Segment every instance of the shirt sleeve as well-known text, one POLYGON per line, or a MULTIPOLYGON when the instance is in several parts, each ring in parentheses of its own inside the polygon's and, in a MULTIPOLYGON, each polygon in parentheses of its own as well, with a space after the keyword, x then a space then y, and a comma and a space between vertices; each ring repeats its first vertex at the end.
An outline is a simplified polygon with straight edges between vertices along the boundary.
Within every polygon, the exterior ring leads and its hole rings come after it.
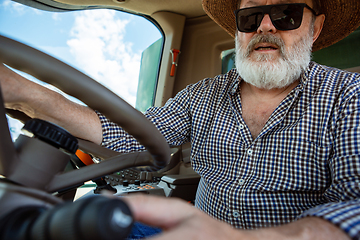
MULTIPOLYGON (((151 107, 144 113, 145 117, 153 123, 166 139, 170 146, 177 146, 185 143, 189 141, 190 137, 191 118, 189 112, 188 88, 187 88, 180 92, 173 98, 168 100, 166 104, 162 107, 151 107)), ((100 112, 96 111, 97 114, 101 122, 103 137, 101 145, 112 150, 120 152, 126 152, 141 151, 145 149, 137 140, 118 125, 112 122, 100 112)))
POLYGON ((124 153, 132 152, 137 151, 142 151, 146 149, 132 136, 125 131, 125 130, 115 123, 110 121, 109 119, 100 112, 96 111, 97 114, 101 122, 103 139, 102 140, 101 146, 108 148, 112 150, 124 153))
POLYGON ((305 212, 299 217, 313 216, 320 217, 334 224, 339 227, 353 239, 360 239, 360 112, 359 87, 356 87, 340 96, 340 102, 335 111, 334 118, 335 125, 333 131, 334 135, 333 148, 333 156, 329 161, 329 170, 332 177, 331 184, 323 194, 328 204, 320 205, 305 212))

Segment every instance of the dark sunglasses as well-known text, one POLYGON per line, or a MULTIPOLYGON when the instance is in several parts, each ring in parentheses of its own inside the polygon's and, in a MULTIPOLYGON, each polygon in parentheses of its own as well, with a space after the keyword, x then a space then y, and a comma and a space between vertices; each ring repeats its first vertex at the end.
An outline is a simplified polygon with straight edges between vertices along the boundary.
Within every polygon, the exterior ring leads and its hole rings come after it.
POLYGON ((293 30, 299 28, 301 24, 303 16, 303 11, 305 7, 311 11, 315 16, 318 16, 314 10, 304 3, 294 3, 292 4, 284 4, 268 5, 246 8, 235 10, 236 22, 237 27, 240 32, 252 32, 257 31, 265 14, 268 14, 275 28, 282 31, 293 30))

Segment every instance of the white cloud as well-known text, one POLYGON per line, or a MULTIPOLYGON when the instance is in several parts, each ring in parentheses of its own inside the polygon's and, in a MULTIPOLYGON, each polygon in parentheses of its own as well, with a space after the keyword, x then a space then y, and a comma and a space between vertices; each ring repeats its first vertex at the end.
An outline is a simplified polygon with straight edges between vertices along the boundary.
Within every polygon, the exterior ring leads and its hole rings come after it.
POLYGON ((14 11, 20 14, 24 14, 25 10, 25 7, 23 5, 16 2, 14 2, 10 0, 4 0, 2 4, 3 7, 8 10, 14 11))
POLYGON ((93 78, 109 88, 129 103, 134 106, 136 99, 136 93, 138 82, 138 74, 140 67, 140 60, 141 56, 132 51, 132 44, 128 42, 124 42, 124 35, 126 32, 126 26, 130 20, 122 20, 115 16, 115 11, 107 10, 97 10, 95 11, 89 11, 79 12, 75 19, 75 23, 71 31, 72 38, 67 42, 75 59, 83 70, 89 74, 93 78))
POLYGON ((4 0, 2 4, 2 6, 6 9, 18 14, 21 15, 25 14, 28 9, 29 11, 29 9, 37 14, 41 14, 41 12, 37 9, 33 8, 29 8, 25 6, 22 4, 9 0, 4 0))
POLYGON ((52 15, 52 19, 56 21, 57 21, 61 20, 61 15, 58 13, 53 13, 52 15))

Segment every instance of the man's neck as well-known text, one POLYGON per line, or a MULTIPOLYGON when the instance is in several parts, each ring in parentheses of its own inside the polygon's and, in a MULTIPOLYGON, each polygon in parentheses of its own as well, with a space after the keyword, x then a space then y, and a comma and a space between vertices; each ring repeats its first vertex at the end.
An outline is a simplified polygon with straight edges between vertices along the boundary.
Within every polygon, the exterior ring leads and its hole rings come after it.
POLYGON ((270 116, 285 97, 299 84, 299 80, 298 80, 288 86, 283 88, 271 89, 261 89, 242 81, 240 85, 240 92, 242 104, 242 112, 243 118, 249 129, 254 140, 261 131, 265 125, 270 116))
POLYGON ((242 81, 240 85, 241 90, 241 94, 242 98, 245 95, 251 97, 253 100, 261 102, 266 102, 275 100, 280 98, 281 100, 285 98, 299 83, 298 79, 291 84, 290 85, 283 88, 264 89, 256 87, 244 81, 242 81))

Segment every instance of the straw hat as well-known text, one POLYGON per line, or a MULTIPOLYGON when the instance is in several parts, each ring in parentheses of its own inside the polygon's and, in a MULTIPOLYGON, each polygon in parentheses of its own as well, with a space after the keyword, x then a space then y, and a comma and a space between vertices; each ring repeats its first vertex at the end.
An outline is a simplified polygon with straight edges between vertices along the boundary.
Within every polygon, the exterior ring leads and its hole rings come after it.
MULTIPOLYGON (((360 0, 319 0, 321 4, 321 13, 325 13, 325 22, 321 33, 319 37, 313 45, 313 52, 329 46, 343 39, 360 26, 360 0)), ((202 0, 203 7, 206 13, 221 27, 233 37, 235 36, 236 28, 234 10, 236 10, 238 0, 202 0)))

